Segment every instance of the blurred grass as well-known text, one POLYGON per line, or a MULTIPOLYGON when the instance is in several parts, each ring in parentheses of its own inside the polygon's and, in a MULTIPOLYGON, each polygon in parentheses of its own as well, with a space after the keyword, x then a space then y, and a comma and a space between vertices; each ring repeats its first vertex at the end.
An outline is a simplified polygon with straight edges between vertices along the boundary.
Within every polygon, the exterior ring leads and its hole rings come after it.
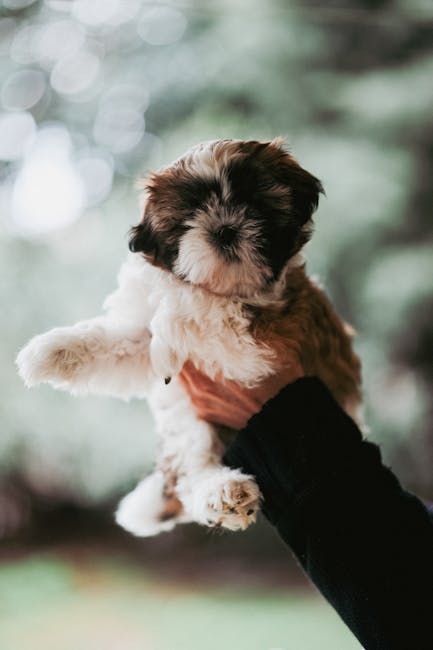
POLYGON ((330 607, 318 596, 308 596, 302 591, 239 589, 232 584, 216 589, 191 587, 187 584, 157 582, 136 564, 113 557, 78 560, 53 553, 34 555, 18 562, 9 562, 0 566, 0 647, 4 650, 219 650, 354 650, 360 647, 330 607))

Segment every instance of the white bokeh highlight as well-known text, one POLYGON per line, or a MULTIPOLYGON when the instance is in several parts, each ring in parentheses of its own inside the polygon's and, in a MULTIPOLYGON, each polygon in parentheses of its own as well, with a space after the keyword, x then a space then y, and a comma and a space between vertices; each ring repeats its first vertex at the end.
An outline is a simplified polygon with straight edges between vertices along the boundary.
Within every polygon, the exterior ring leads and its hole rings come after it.
POLYGON ((96 151, 89 151, 80 155, 77 164, 77 168, 82 180, 84 186, 86 198, 86 205, 88 207, 100 204, 109 194, 112 188, 114 167, 113 162, 111 158, 96 151))
POLYGON ((25 110, 31 108, 41 100, 46 90, 46 82, 44 73, 42 71, 33 69, 23 69, 14 72, 8 76, 3 85, 1 91, 1 102, 4 107, 9 110, 25 110))
POLYGON ((11 208, 13 225, 21 234, 34 235, 48 233, 67 226, 79 217, 85 204, 86 192, 80 173, 72 161, 71 156, 72 150, 70 138, 66 130, 58 125, 42 128, 35 137, 33 144, 16 179, 12 193, 11 208))
POLYGON ((187 20, 184 14, 178 10, 167 6, 150 6, 144 10, 137 28, 138 34, 143 40, 152 45, 165 45, 173 43, 181 38, 187 26, 187 20))
POLYGON ((123 24, 133 19, 143 5, 143 0, 75 0, 70 3, 71 10, 73 17, 83 24, 90 27, 100 27, 106 25, 110 26, 123 24))
POLYGON ((9 113, 0 113, 0 161, 15 161, 20 159, 25 153, 33 139, 36 131, 36 127, 35 122, 31 114, 27 112, 13 112, 9 113))
POLYGON ((85 50, 69 55, 59 60, 52 70, 50 81, 53 88, 61 94, 69 96, 78 94, 87 90, 97 79, 100 69, 100 60, 96 55, 89 51, 85 50))

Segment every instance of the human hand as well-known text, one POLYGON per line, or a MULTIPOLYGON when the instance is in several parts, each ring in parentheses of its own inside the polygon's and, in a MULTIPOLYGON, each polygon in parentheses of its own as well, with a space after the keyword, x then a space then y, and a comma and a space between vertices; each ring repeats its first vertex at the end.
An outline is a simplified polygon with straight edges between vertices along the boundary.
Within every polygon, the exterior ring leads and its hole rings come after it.
POLYGON ((286 385, 305 375, 299 361, 295 361, 287 367, 266 379, 258 386, 254 388, 245 388, 233 381, 228 381, 218 377, 214 381, 196 368, 191 362, 187 361, 180 372, 179 377, 189 396, 198 417, 212 423, 219 424, 238 430, 243 428, 251 417, 260 410, 267 401, 276 395, 286 385))

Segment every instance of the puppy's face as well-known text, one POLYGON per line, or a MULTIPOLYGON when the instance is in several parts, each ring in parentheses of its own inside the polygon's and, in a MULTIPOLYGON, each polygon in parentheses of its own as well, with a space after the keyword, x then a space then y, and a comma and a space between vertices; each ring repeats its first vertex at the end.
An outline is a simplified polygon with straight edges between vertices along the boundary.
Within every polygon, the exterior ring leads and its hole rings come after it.
POLYGON ((280 140, 263 143, 254 141, 220 140, 196 146, 170 166, 150 175, 145 184, 145 202, 142 222, 133 228, 130 241, 130 251, 143 253, 148 261, 173 273, 181 279, 203 287, 217 294, 247 298, 262 291, 278 279, 287 262, 299 251, 309 238, 311 231, 311 216, 317 205, 322 186, 318 180, 302 168, 284 149, 280 140))

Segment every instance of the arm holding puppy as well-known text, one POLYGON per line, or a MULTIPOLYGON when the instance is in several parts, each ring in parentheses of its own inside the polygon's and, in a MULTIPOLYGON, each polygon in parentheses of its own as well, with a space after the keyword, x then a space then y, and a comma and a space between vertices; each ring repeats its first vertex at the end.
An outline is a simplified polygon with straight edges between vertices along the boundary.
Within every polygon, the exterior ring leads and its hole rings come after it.
MULTIPOLYGON (((311 377, 304 377, 285 387, 249 420, 225 455, 225 462, 255 476, 264 498, 263 512, 295 555, 309 577, 336 610, 366 650, 392 649, 397 650, 428 650, 433 647, 433 623, 430 610, 433 597, 433 524, 428 512, 420 500, 403 489, 390 469, 384 466, 378 446, 363 439, 355 423, 341 408, 321 381, 311 377)), ((240 388, 224 403, 227 387, 212 387, 207 379, 195 372, 189 378, 189 395, 203 416, 206 408, 212 417, 231 412, 234 424, 236 405, 239 404, 239 421, 252 414, 249 398, 240 388), (212 397, 218 391, 218 400, 212 397)))

